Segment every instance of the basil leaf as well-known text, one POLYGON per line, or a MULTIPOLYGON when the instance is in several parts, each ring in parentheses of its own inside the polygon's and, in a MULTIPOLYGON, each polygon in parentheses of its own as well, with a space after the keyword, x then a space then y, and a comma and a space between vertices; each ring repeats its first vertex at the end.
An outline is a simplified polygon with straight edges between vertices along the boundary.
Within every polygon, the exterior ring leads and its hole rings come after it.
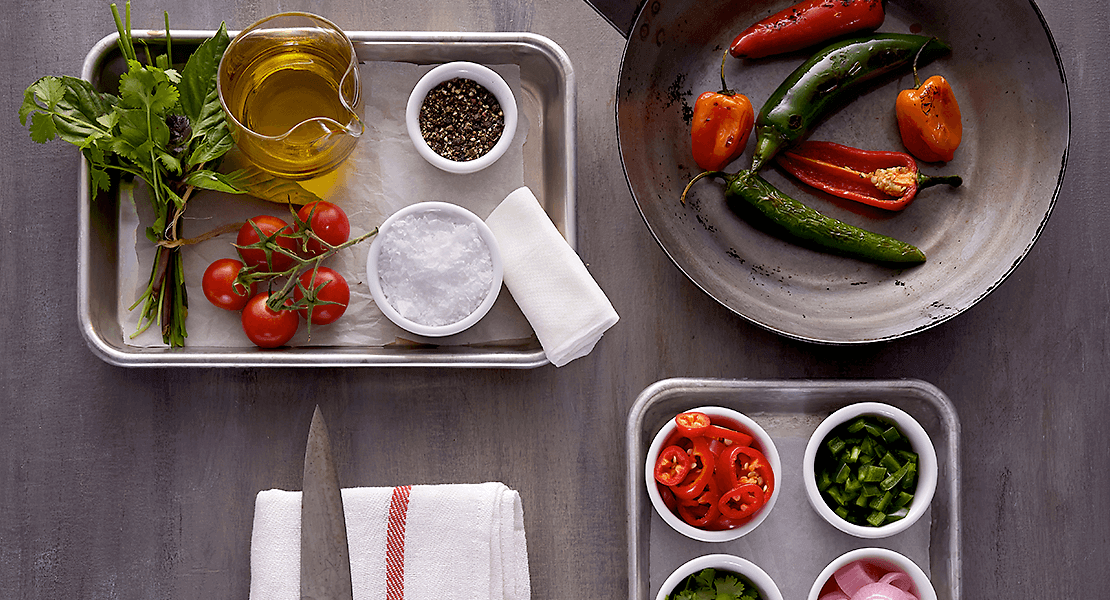
POLYGON ((224 175, 224 174, 209 170, 199 170, 191 173, 185 178, 184 182, 197 188, 235 194, 242 194, 247 192, 237 186, 233 176, 224 175))
POLYGON ((226 175, 227 181, 245 193, 260 199, 282 204, 304 205, 314 201, 320 200, 320 198, 294 181, 277 177, 252 165, 234 171, 226 175))
POLYGON ((193 136, 191 140, 193 147, 186 162, 191 166, 200 164, 220 158, 235 145, 229 129, 214 86, 197 119, 193 121, 193 136))
POLYGON ((221 23, 220 27, 214 36, 206 40, 192 53, 181 72, 179 87, 181 105, 185 116, 190 119, 195 133, 199 126, 202 115, 209 111, 213 100, 217 110, 221 109, 216 91, 216 86, 218 67, 224 52, 230 41, 225 24, 221 23))
POLYGON ((145 170, 151 171, 155 168, 152 162, 152 150, 164 148, 170 137, 170 132, 163 119, 150 119, 147 111, 142 109, 119 109, 118 113, 119 117, 119 135, 112 144, 112 150, 139 165, 145 170))

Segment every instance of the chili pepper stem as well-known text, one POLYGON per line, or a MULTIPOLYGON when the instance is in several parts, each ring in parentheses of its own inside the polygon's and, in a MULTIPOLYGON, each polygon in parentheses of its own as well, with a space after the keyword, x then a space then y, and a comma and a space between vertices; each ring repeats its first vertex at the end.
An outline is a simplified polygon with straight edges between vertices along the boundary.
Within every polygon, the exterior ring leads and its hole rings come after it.
POLYGON ((705 177, 710 176, 708 177, 716 176, 727 177, 726 173, 719 171, 703 171, 691 179, 685 187, 680 197, 680 202, 685 206, 685 199, 688 192, 696 182, 705 177))
POLYGON ((918 172, 917 179, 918 190, 936 185, 945 184, 955 187, 959 187, 962 183, 962 179, 959 175, 937 176, 928 176, 918 172))
POLYGON ((918 88, 921 86, 917 68, 918 60, 922 52, 932 41, 938 39, 934 36, 927 40, 916 53, 912 64, 912 68, 914 77, 914 88, 918 88))
POLYGON ((725 62, 729 54, 727 48, 724 53, 722 58, 720 71, 721 83, 722 84, 720 93, 726 95, 730 96, 734 95, 733 93, 727 86, 724 75, 725 62))

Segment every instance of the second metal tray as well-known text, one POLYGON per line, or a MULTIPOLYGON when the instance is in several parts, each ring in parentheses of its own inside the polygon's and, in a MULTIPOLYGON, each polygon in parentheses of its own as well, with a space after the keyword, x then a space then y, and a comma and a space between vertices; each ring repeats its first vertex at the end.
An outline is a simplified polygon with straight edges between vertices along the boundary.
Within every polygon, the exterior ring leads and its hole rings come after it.
MULTIPOLYGON (((365 347, 293 347, 276 350, 193 346, 145 348, 128 345, 119 323, 117 261, 119 198, 116 193, 101 193, 91 199, 87 166, 83 158, 79 165, 78 314, 81 331, 90 349, 106 362, 121 366, 199 366, 232 367, 282 366, 395 366, 533 368, 549 363, 535 334, 528 338, 487 345, 452 346, 408 344, 365 347)), ((520 67, 524 119, 528 119, 531 142, 524 147, 524 179, 571 247, 576 248, 575 218, 576 162, 576 86, 573 68, 566 53, 550 39, 529 33, 377 32, 348 32, 360 61, 388 61, 427 64, 464 60, 487 64, 514 64, 520 67)), ((100 40, 87 54, 81 76, 103 90, 121 70, 117 33, 100 40)), ((212 36, 215 31, 171 31, 175 49, 188 48, 212 36)), ((134 31, 134 39, 156 43, 166 39, 163 31, 134 31)))
POLYGON ((828 563, 850 549, 876 546, 897 550, 915 561, 930 577, 940 600, 957 600, 961 597, 959 423, 954 406, 937 387, 918 380, 817 381, 805 380, 764 381, 679 378, 660 381, 643 390, 630 411, 626 429, 629 578, 629 600, 653 600, 663 580, 679 565, 697 556, 722 552, 742 556, 762 567, 774 579, 785 599, 805 598, 814 580, 828 563), (680 412, 705 404, 727 407, 742 412, 757 421, 773 438, 782 459, 783 482, 775 487, 781 495, 769 517, 755 531, 733 542, 711 543, 692 541, 669 527, 655 514, 645 488, 644 472, 647 447, 662 425, 680 412), (939 470, 937 489, 929 513, 906 531, 886 539, 866 540, 844 534, 819 518, 803 494, 801 458, 810 435, 827 415, 841 407, 863 401, 885 402, 911 414, 931 436, 937 454, 939 470))

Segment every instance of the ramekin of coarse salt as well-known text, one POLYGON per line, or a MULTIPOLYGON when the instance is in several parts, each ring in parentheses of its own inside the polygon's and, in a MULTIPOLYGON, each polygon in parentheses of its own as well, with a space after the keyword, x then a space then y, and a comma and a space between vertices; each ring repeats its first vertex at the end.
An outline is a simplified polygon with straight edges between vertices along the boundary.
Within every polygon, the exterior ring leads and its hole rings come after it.
POLYGON ((428 337, 443 337, 464 331, 485 316, 498 296, 503 276, 502 260, 495 238, 484 222, 471 212, 457 205, 443 202, 422 202, 401 209, 385 220, 370 247, 367 259, 368 285, 378 307, 392 322, 412 333, 428 337))

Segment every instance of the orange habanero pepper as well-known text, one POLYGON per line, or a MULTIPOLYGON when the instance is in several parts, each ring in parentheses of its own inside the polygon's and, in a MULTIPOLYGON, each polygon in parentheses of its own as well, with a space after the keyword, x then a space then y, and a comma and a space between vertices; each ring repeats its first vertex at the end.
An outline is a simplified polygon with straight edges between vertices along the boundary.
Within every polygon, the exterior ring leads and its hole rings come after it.
POLYGON ((951 87, 944 77, 938 75, 928 78, 922 85, 918 77, 915 58, 914 71, 914 89, 903 90, 896 98, 896 116, 903 143, 910 153, 925 162, 951 161, 962 137, 962 125, 960 109, 951 87))
POLYGON ((724 60, 722 60, 722 90, 718 92, 706 92, 700 95, 695 103, 691 128, 692 155, 699 167, 706 171, 719 171, 733 161, 743 153, 754 124, 755 114, 750 100, 743 94, 734 94, 725 84, 723 72, 724 60))

